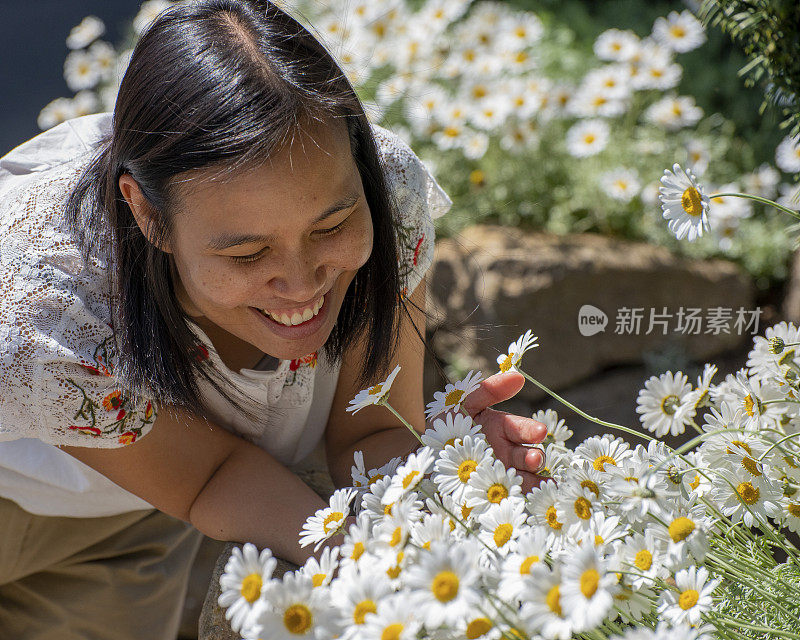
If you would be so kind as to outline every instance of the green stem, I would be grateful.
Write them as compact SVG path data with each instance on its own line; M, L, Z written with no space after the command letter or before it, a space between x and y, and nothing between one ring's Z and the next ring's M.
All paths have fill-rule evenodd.
M762 461L773 449L777 448L785 441L794 438L800 437L800 434L789 434L776 442L761 455L758 459L758 461Z
M782 638L796 640L800 640L800 634L780 629L776 629L762 626L749 624L738 619L723 615L715 614L712 619L727 625L734 625L734 629L738 627L758 632L776 636Z
M769 199L749 194L737 193L721 193L708 196L709 200L720 197L735 197L752 200L773 207L798 219L800 219L800 212L785 207Z
M417 439L420 443L424 445L424 444L419 434L410 423L405 420L387 401L380 403L391 411L391 413L400 420Z
M613 423L604 421L587 414L523 371L518 368L518 371L529 381L566 406L579 415L596 424L620 431L651 441L656 439L639 431Z

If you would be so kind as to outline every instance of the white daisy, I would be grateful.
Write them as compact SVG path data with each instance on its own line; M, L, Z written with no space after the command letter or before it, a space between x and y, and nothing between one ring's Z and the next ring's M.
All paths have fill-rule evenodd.
M430 550L420 555L419 562L409 567L405 573L405 585L411 592L408 596L418 603L420 612L427 629L434 629L442 624L450 626L469 615L479 601L480 572L477 562L480 552L476 542L469 539L453 545L446 541L436 541L431 544Z
M574 116L583 118L594 117L601 117L612 118L622 115L626 110L627 106L624 100L616 97L604 88L595 84L585 84L573 93L567 106L567 113Z
M650 529L646 529L643 534L637 532L625 540L620 547L618 557L625 569L634 573L626 575L626 580L635 588L652 585L655 580L661 578L666 578L669 572L665 563L665 557L666 545L662 539L654 535Z
M702 109L696 105L694 98L690 96L667 96L649 106L644 115L646 120L669 131L674 131L697 124L703 115Z
M800 502L795 495L793 498L784 497L781 502L782 509L781 520L782 526L784 526L796 534L800 534Z
M554 481L546 481L533 488L527 497L526 507L530 515L527 521L530 526L546 526L553 531L561 531L564 526L564 519L563 509L559 508L558 502L559 496L558 487Z
M481 528L478 534L479 538L489 547L504 556L516 548L516 540L525 529L526 516L525 511L525 501L521 499L510 499L493 506L478 517Z
M312 580L312 586L316 588L325 585L329 585L339 565L338 556L340 551L340 547L325 547L322 552L319 559L312 555L298 571Z
M521 499L521 489L522 479L513 468L506 469L504 464L499 460L495 460L489 464L479 466L470 476L463 495L466 506L474 509L476 516L485 513L493 505L500 504L507 500Z
M665 60L649 60L640 66L638 72L632 82L635 88L640 90L651 89L662 91L666 91L677 87L682 77L683 70L680 65L673 63L669 59Z
M454 445L468 435L478 438L483 437L480 432L482 425L474 424L472 418L461 413L447 412L443 418L435 418L431 427L427 429L421 437L423 444L427 446L436 454L444 450L447 445Z
M776 165L783 171L787 173L792 174L800 172L800 137L795 137L787 136L781 142L776 149L775 158Z
M319 510L304 523L300 536L300 546L304 547L312 543L316 543L314 549L315 553L324 541L341 532L347 518L350 514L350 504L357 492L352 488L343 488L334 492L329 501L329 506Z
M254 605L260 598L264 589L270 581L277 562L273 557L270 549L266 548L259 553L254 544L246 543L241 547L235 546L219 580L221 589L218 599L219 606L226 609L225 616L230 622L231 628L238 633L246 625L254 609Z
M350 401L349 405L346 409L346 411L355 413L369 405L383 404L386 400L391 389L392 384L400 369L398 364L384 382L373 386L367 389L359 391L355 398Z
M663 592L659 603L658 612L663 619L673 624L681 624L685 622L697 626L701 621L703 614L711 610L713 603L711 595L714 590L721 581L720 579L709 579L708 570L704 567L691 566L686 569L678 572L675 576L675 590L669 589Z
M508 594L508 598L512 600L518 599L524 590L524 580L531 575L532 569L539 564L544 562L550 550L550 545L547 532L542 527L529 527L523 531L518 539L515 551L507 555L503 560L500 571L500 581L498 587L498 593Z
M702 562L708 550L708 532L710 525L710 520L705 514L703 507L692 502L687 505L682 505L663 521L667 528L654 527L652 532L667 542L667 559L671 566L682 569L693 561Z
M709 229L708 213L709 205L709 200L696 180L690 170L683 170L677 162L673 167L673 171L665 170L664 175L661 179L662 185L659 190L664 219L668 220L668 226L679 240L687 237L689 241L693 241Z
M342 640L355 640L360 637L360 633L370 614L375 614L379 603L393 592L389 579L386 575L375 571L358 571L352 568L340 572L335 584L335 588L331 589L332 602L340 616L340 624L345 630L341 636Z
M632 59L638 50L639 44L639 37L632 31L628 30L624 31L617 29L610 29L600 34L596 40L593 47L595 54L600 60L620 62L626 62Z
M404 549L410 533L411 526L421 518L421 514L418 502L411 499L394 502L390 512L386 514L381 522L374 527L373 538L379 550L396 552Z
M781 489L769 481L767 477L759 471L757 476L741 470L735 473L725 469L720 469L713 477L713 484L712 497L722 513L735 522L744 522L745 527L753 527L759 522L765 522L770 518L774 518L780 516L782 512L781 501L783 497Z
M426 549L430 549L431 544L436 541L446 541L450 538L451 530L451 523L449 517L443 513L428 513L423 516L422 520L411 525L410 532L411 541L419 547Z
M561 595L562 607L568 611L573 623L573 630L577 632L592 629L604 619L613 605L613 596L617 589L617 576L607 570L606 562L602 559L596 548L591 546L583 546L566 564L562 570Z
M65 59L64 68L64 77L69 88L73 91L79 91L85 89L92 89L99 83L102 78L102 69L91 54L84 50L77 50L69 53Z
M522 606L520 610L520 615L528 626L543 637L553 640L568 640L572 638L573 624L570 613L566 608L562 599L561 591L562 587L560 569L559 565L555 565L552 571L544 564L538 564L532 570L530 579L525 581L525 590L522 596Z
M593 119L578 122L567 131L566 138L566 142L567 150L571 156L581 158L596 155L606 147L609 138L610 132L608 124L601 120Z
M87 47L94 41L105 33L105 26L102 20L95 16L91 15L85 17L78 25L72 28L66 41L66 44L69 49L79 49Z
M372 533L372 522L368 513L360 513L357 517L355 523L351 524L344 537L344 540L340 548L342 565L347 566L352 564L357 565L367 549Z
M637 173L630 169L620 168L615 170L603 173L600 177L600 186L607 195L614 199L624 203L628 203L639 194L641 187Z
M504 373L511 370L516 371L523 355L529 350L539 346L537 343L538 339L529 329L526 332L508 346L507 352L498 356L497 361L500 371Z
M414 490L431 468L436 457L432 450L427 447L422 447L409 455L405 463L399 466L396 471L391 483L382 497L381 501L385 505L393 503Z
M366 618L359 635L362 640L415 640L422 623L419 617L418 604L408 598L403 593L383 598L378 604L377 611Z
M597 471L606 471L608 466L618 466L631 457L630 446L621 438L616 438L608 433L601 437L597 436L590 437L580 444L575 450L575 456L586 461Z
M470 370L465 378L452 384L447 384L444 391L438 391L434 392L434 400L426 406L426 417L431 418L437 416L445 411L459 411L463 402L469 394L478 389L483 376L479 370L477 372Z
M710 151L706 143L693 139L686 143L687 164L695 174L700 175L704 174L708 167L710 159Z
M553 443L560 445L564 445L566 441L574 434L566 425L564 419L559 419L557 412L551 409L539 410L531 415L532 419L544 424L547 428L547 435L542 444L546 445Z
M645 382L645 388L638 393L636 412L641 415L641 422L645 429L654 433L658 438L667 434L678 435L684 432L687 425L695 415L694 402L686 402L692 389L686 375L681 372L673 373L669 371L659 376L653 376Z
M493 451L484 439L468 435L454 445L447 445L435 462L433 479L442 494L452 496L455 501L460 504L463 500L467 485L471 476L479 466L491 464Z
M295 573L286 573L281 580L272 580L264 590L263 598L264 604L255 613L251 624L246 630L246 636L261 638L265 640L288 640L302 638L330 637L338 632L338 622L336 612L331 605L328 589L315 589L309 577Z
M74 104L71 99L62 97L52 101L42 109L37 119L37 124L41 130L45 130L53 127L63 122L72 118L77 117L77 112Z
M701 22L689 11L685 10L679 14L673 10L666 18L660 17L656 19L653 28L653 36L660 43L679 53L688 52L701 46L706 40L705 30Z
M775 168L765 162L756 170L743 176L744 188L747 193L771 199L777 195L778 186L780 182L780 174Z

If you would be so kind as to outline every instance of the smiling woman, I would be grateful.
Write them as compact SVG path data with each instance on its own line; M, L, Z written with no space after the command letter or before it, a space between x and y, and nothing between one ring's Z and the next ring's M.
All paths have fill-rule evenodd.
M409 148L392 133L370 125L355 94L329 53L296 21L267 0L198 0L173 6L153 23L135 48L113 113L69 120L19 147L0 160L0 499L0 540L12 539L20 555L0 555L0 636L97 639L174 638L188 571L201 532L219 540L250 541L298 564L310 554L295 542L306 518L324 503L291 472L322 440L334 483L345 485L356 449L371 468L412 449L416 440L400 423L365 410L348 417L345 406L364 382L372 383L397 363L404 370L392 386L392 404L420 430L424 427L421 380L424 286L419 286L433 256L433 218L447 210L451 202ZM483 383L470 409L482 421L498 456L516 466L530 487L542 458L521 443L542 441L544 425L487 409L520 389L519 379Z

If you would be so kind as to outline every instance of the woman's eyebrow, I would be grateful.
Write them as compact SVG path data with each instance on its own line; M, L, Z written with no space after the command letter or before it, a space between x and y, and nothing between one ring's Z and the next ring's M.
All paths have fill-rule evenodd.
M241 245L255 243L269 243L274 240L274 236L270 235L247 233L223 233L211 239L207 245L207 249L218 251ZM335 203L325 211L315 220L313 224L317 224L339 212L353 207L358 201L361 196L353 194L345 197Z

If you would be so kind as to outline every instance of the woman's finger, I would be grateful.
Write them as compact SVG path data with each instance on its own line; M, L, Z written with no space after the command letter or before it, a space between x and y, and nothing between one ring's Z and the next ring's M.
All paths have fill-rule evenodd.
M483 426L485 432L495 432L513 444L538 444L547 436L547 427L542 423L532 419L492 409L486 409L475 417L475 421Z
M523 480L521 488L523 494L527 494L531 489L539 486L541 482L546 479L526 471L519 471L518 469L517 473Z
M506 466L513 466L518 472L523 471L534 473L540 470L544 465L544 454L542 450L537 448L531 448L520 446L511 446L509 450L510 464Z
M508 372L493 375L481 382L480 387L468 395L462 405L469 414L474 417L488 407L507 400L517 394L523 386L525 381L524 377L517 372Z

